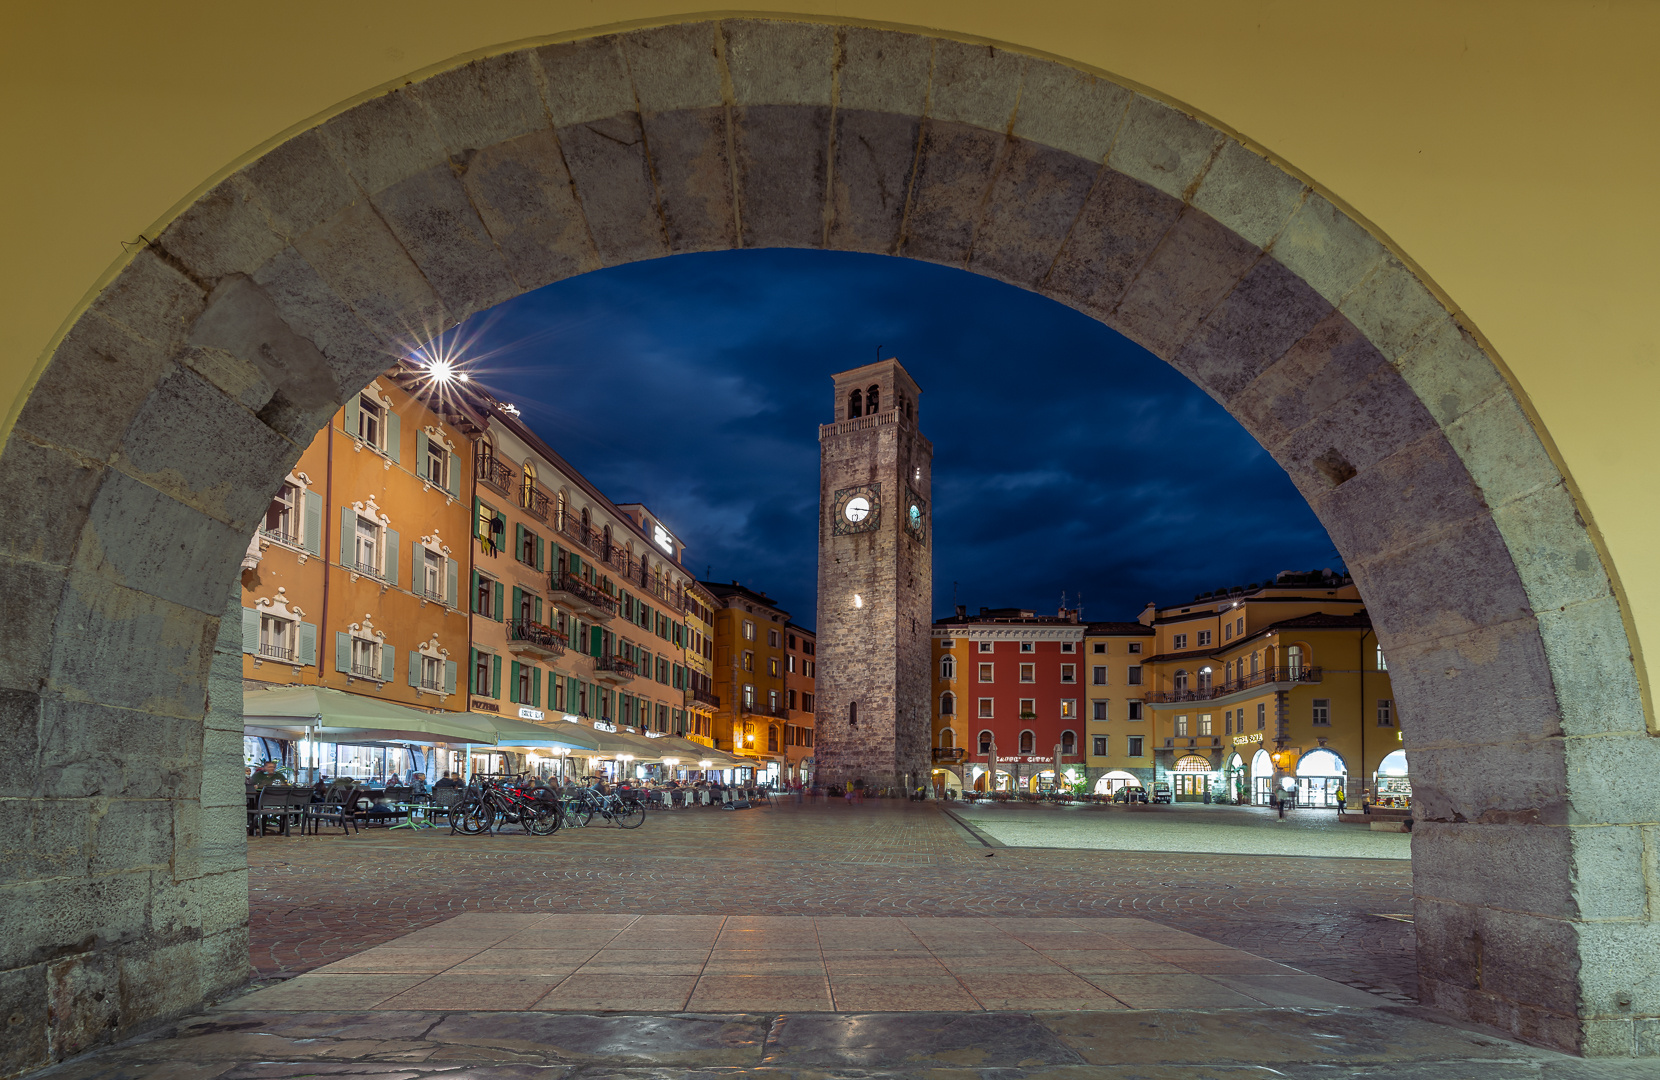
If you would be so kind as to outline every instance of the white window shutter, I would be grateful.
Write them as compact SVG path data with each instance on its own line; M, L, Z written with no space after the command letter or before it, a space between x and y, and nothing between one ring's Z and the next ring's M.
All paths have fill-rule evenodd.
M308 666L317 664L317 636L318 628L316 624L301 622L299 626L299 645L298 656L300 664Z
M385 449L390 459L395 463L401 464L401 450L400 419L396 413L388 409L386 415L386 445Z
M342 566L351 567L355 565L355 559L357 514L350 506L342 506L341 511L340 562Z
M383 645L381 649L381 682L392 682L395 672L395 649Z
M321 495L309 490L304 493L304 548L313 555L321 555L322 516L323 502Z
M260 615L257 609L243 606L243 653L257 654L259 645L260 631Z
M336 668L337 672L349 673L351 669L351 639L348 632L336 632Z
M454 661L446 661L444 665L444 693L449 694L455 693L458 673L458 664Z
M421 654L417 651L410 651L408 658L408 667L407 680L409 686L416 687L419 681L418 677L421 666Z
M401 542L398 531L386 527L383 547L384 553L384 573L387 580L395 586L400 584L399 571L399 550Z

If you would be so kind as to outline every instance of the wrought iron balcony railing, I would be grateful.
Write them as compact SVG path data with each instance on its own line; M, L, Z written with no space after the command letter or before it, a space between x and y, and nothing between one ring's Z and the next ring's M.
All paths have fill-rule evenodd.
M296 655L293 649L273 644L261 642L259 646L257 655L263 659L272 659L287 662L292 662Z
M495 490L503 496L512 497L515 491L515 470L509 465L490 455L483 455L475 458L475 480Z
M717 709L720 707L720 697L711 691L693 687L688 687L686 693L688 700Z
M937 747L932 750L933 761L962 761L966 756L966 749L961 747Z
M1284 683L1318 683L1322 681L1322 668L1315 666L1303 666L1296 668L1287 667L1271 668L1234 680L1218 680L1210 684L1196 687L1147 692L1143 696L1144 701L1156 703L1170 703L1207 701L1256 688Z
M632 661L616 654L599 656L595 658L595 671L611 673L626 679L635 677L637 673L635 665Z
M548 509L550 500L546 493L536 489L534 485L522 481L519 496L520 504L530 515L543 522L548 520Z
M613 616L618 612L618 601L578 576L567 572L562 576L556 571L550 575L550 588L556 592L561 592L573 597L593 610L604 612L608 616Z
M567 637L547 626L528 621L519 620L507 623L509 640L530 645L553 656L562 656L568 647Z

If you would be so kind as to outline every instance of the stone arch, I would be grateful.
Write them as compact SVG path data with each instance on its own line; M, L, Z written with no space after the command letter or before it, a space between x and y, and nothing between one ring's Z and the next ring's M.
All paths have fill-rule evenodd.
M1118 329L1179 369L1229 409L1288 472L1322 519L1368 600L1410 739L1418 823L1414 839L1421 986L1428 1002L1550 1044L1630 1054L1638 1020L1660 1016L1660 969L1581 962L1583 957L1660 957L1660 907L1629 839L1655 815L1647 792L1660 765L1616 595L1567 485L1500 368L1403 257L1327 197L1232 134L1114 78L1000 47L908 32L806 22L733 19L688 22L504 51L411 82L301 130L200 195L95 298L61 340L0 455L9 650L1 662L7 760L24 763L12 791L53 803L23 834L67 828L90 838L66 864L23 864L13 910L54 913L18 926L7 946L35 1041L61 1055L185 1009L245 976L246 918L241 809L218 777L236 772L240 730L235 621L224 617L238 563L279 481L336 408L403 353L474 311L571 275L636 259L732 247L797 246L881 253L953 265L1050 296ZM47 963L55 980L121 979L121 1003L56 1011L46 1035Z

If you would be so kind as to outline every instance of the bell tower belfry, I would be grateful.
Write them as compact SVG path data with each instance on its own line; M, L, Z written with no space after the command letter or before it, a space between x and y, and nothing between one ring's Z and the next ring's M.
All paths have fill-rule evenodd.
M821 461L818 584L818 649L815 752L815 777L828 786L862 780L868 789L928 787L932 717L930 672L932 605L931 443L919 433L920 389L895 358L834 375L834 420L820 427Z

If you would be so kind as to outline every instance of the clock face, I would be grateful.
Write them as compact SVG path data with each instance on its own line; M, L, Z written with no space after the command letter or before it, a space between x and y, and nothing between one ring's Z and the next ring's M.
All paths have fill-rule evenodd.
M913 530L920 529L922 517L920 507L913 503L909 506L908 517L910 526Z
M871 509L869 500L862 496L855 496L846 502L843 513L847 521L856 524L862 522L869 514Z
M925 531L924 520L926 503L916 492L907 490L906 510L903 523L906 532L919 542L925 542Z
M878 528L881 518L882 496L880 483L836 490L831 511L832 533L840 535L867 532Z

